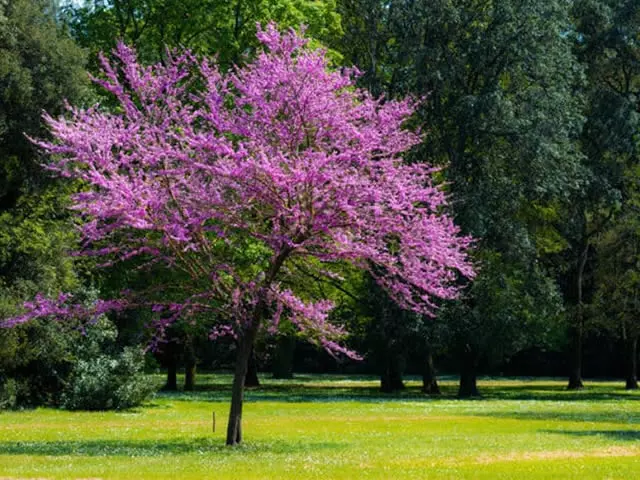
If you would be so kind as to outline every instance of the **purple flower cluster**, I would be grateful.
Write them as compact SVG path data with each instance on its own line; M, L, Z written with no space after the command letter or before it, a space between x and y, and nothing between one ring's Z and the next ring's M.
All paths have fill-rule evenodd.
M260 317L261 326L273 328L284 314L310 339L333 352L354 355L337 343L346 332L327 321L333 303L323 299L307 299L296 291L295 264L304 265L319 277L338 278L336 265L348 263L368 270L402 307L432 316L435 298L450 299L457 295L460 275L470 278L475 274L466 253L472 240L462 235L444 210L447 196L431 180L434 169L426 163L405 164L400 155L421 141L420 135L401 128L415 107L414 102L377 99L354 85L355 70L330 70L323 51L308 49L306 39L292 31L281 34L272 23L257 33L265 48L253 61L227 74L187 52L171 56L166 63L146 67L139 64L134 51L122 44L115 50L115 63L102 58L104 77L94 80L116 97L119 108L72 109L66 118L45 117L56 141L38 143L56 159L47 168L80 181L88 187L73 198L73 208L83 216L82 232L87 254L103 257L106 265L138 257L176 269L192 280L193 292L185 285L185 306L213 309L220 321L211 337L241 332L246 323ZM26 307L27 313L8 322L13 325L38 316L80 316L66 298L50 301L40 297ZM127 301L98 302L94 312L122 308ZM156 314L168 310L156 304Z

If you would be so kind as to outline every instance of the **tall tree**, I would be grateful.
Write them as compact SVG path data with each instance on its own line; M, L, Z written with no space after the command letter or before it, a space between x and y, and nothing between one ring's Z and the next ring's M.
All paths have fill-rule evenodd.
M555 224L561 207L581 181L580 156L576 143L583 122L580 89L582 71L573 54L567 31L570 26L569 2L508 0L499 2L404 0L385 2L370 0L343 0L340 10L346 22L344 44L354 46L344 54L371 75L362 77L371 85L395 95L410 91L428 98L417 119L428 133L415 158L429 158L440 165L448 165L443 175L455 196L454 215L464 231L478 238L477 255L483 265L477 280L456 306L447 309L451 336L460 354L463 377L460 395L476 394L475 378L478 362L491 351L509 354L547 331L545 324L557 318L562 306L552 275L544 261L546 255L567 248Z
M118 50L119 67L104 60L105 79L99 83L116 97L123 113L105 113L98 107L74 110L71 119L47 119L58 142L40 144L59 157L49 168L87 183L88 190L74 196L74 206L87 218L81 232L92 247L88 253L117 262L140 256L151 262L182 271L188 282L181 285L182 301L167 303L159 287L124 298L99 301L89 310L63 294L56 300L38 297L22 315L4 323L8 326L25 322L34 317L54 315L61 319L147 304L160 316L156 322L160 328L191 312L213 312L220 323L217 331L233 333L239 341L226 442L231 445L240 443L244 383L251 351L260 328L274 327L284 314L311 340L334 353L351 353L337 342L345 333L326 319L333 303L323 298L305 298L295 271L297 263L320 278L336 279L338 265L345 262L370 271L396 302L405 308L433 315L435 298L455 298L460 276L474 276L466 255L469 239L458 235L458 229L443 211L447 196L431 183L432 168L425 163L406 165L399 156L419 141L419 136L400 127L412 112L412 102L379 101L354 87L350 71L329 71L324 52L305 48L307 41L293 32L281 35L272 23L258 35L267 48L255 61L226 75L208 61L197 62L189 52L148 68L138 65L134 52L122 44Z
M640 128L640 44L640 4L631 0L582 0L574 3L575 31L575 49L588 74L587 99L587 120L582 137L582 149L585 153L584 168L587 173L583 188L579 190L571 202L572 213L566 226L571 245L573 267L570 271L568 296L573 312L571 325L572 343L572 363L569 388L582 388L582 344L585 328L585 305L590 302L596 288L591 273L595 270L595 241L610 225L630 197L624 182L624 172L637 165L639 156L637 138Z
M80 104L87 91L88 79L84 71L85 55L56 22L53 2L42 0L0 0L0 319L15 314L21 303L39 291L52 293L77 289L79 284L76 266L66 251L75 247L76 236L65 206L71 187L54 180L40 168L44 156L25 136L46 137L48 133L40 117L44 108L57 115L63 111L65 98ZM69 345L55 328L37 322L19 329L0 333L0 391L4 380L21 376L17 403L39 404L60 393L61 379L71 363L64 357Z

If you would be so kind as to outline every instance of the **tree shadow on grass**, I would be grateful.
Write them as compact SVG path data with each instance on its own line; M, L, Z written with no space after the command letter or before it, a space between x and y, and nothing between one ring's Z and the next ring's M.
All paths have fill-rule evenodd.
M425 402L442 399L451 399L455 393L453 389L443 388L444 396L429 396L422 393L419 387L409 387L402 391L389 394L381 392L378 386L368 386L312 385L293 382L289 384L264 384L259 387L247 389L245 395L245 402L284 402L293 403L320 402L324 403L352 401L365 402L382 402L405 401ZM156 398L183 400L227 402L231 399L231 387L226 385L205 385L188 392L159 393Z
M633 424L640 424L640 418L635 412L615 411L567 411L539 409L541 410L506 411L473 412L472 415L477 416L520 420L527 421L548 421L600 423ZM553 430L554 433L562 433L562 430Z
M0 442L0 455L82 456L106 456L151 457L190 454L206 454L223 452L227 455L238 453L244 454L249 453L261 454L261 453L285 455L323 450L338 450L343 448L348 444L336 442L289 442L280 440L266 441L254 441L234 447L227 447L222 443L222 439L204 437L186 440L151 440L145 441L111 440L50 441Z
M246 398L248 402L274 401L295 403L304 402L339 402L344 401L377 402L409 401L416 402L427 402L441 400L450 400L456 398L458 386L450 381L441 384L442 396L429 396L422 393L419 386L411 385L402 391L390 394L381 393L378 385L371 385L371 382L358 384L357 380L346 384L339 380L334 382L329 379L316 380L296 379L275 383L265 382L259 387L247 389ZM569 391L560 383L547 385L514 381L512 385L500 378L501 384L483 384L481 379L478 385L482 396L467 400L493 401L498 400L534 401L559 401L563 402L613 400L640 400L640 396L633 392L627 392L613 385L597 385L578 391ZM231 393L230 384L218 382L211 382L197 386L194 392L160 392L158 397L168 399L225 402L229 401Z
M548 433L566 435L581 437L599 436L614 440L625 441L640 441L640 431L634 430L577 430L573 431L561 430L545 430L541 432Z
M634 400L640 400L640 396L635 392L625 391L622 387L615 384L609 385L600 385L588 386L581 390L567 390L565 386L561 384L557 385L540 385L514 382L512 385L505 384L484 386L480 383L479 388L484 399L509 400L513 400L524 401L528 400L537 401L560 401L564 402L579 401Z

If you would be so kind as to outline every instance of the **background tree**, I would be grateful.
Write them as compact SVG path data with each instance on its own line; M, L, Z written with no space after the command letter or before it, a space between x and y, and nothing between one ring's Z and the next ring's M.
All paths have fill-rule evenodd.
M148 61L166 60L166 48L189 48L194 52L217 56L218 64L225 68L241 61L244 54L254 51L259 45L256 39L256 24L275 21L282 27L298 27L303 24L307 25L308 34L319 41L332 45L341 34L340 18L336 11L335 0L236 0L224 2L213 0L100 0L69 4L65 11L73 33L81 45L89 48L94 59L99 51L112 51L119 39L135 47L141 59Z
M86 97L88 80L84 70L85 54L55 21L53 1L1 0L0 5L0 319L16 314L19 305L40 291L51 293L75 290L81 287L77 269L67 251L75 247L77 239L65 206L72 187L52 179L40 166L45 157L28 140L24 134L44 137L48 134L41 121L43 108L57 115L63 111L64 98L79 104ZM63 382L72 365L68 341L57 327L36 322L11 331L0 331L0 389L10 379L16 389L13 404L31 405L54 401L60 394Z
M555 212L579 183L580 154L575 143L582 124L580 95L575 92L581 78L581 68L574 58L566 31L570 22L567 2L467 2L393 1L351 0L341 2L341 11L346 21L344 44L357 46L361 53L367 44L369 56L350 51L347 57L378 78L363 77L392 95L411 92L428 97L418 119L429 130L421 149L416 150L415 159L430 158L438 165L447 165L444 175L456 200L454 206L455 217L464 231L479 239L477 253L484 267L465 298L454 308L447 324L453 328L449 339L457 344L464 378L460 395L475 394L476 365L488 353L508 353L538 340L535 333L545 329L541 324L558 316L562 298L557 294L552 272L544 262L544 256L567 247L551 218L559 216ZM522 328L522 324L540 323L541 329Z
M568 388L582 388L582 346L585 327L585 307L591 300L596 289L592 273L596 268L594 255L596 238L606 230L629 195L625 190L624 172L638 163L637 135L640 130L640 121L638 97L640 93L640 49L638 45L640 6L634 1L583 0L575 3L573 11L576 27L575 37L576 53L588 72L587 97L587 119L581 141L582 150L585 154L584 167L586 180L571 202L571 214L565 227L571 246L573 268L569 270L565 297L571 306L572 365Z

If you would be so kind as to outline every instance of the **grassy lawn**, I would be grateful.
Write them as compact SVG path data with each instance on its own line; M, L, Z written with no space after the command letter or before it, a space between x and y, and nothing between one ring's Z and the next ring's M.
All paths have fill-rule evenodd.
M480 386L485 396L482 400L455 400L455 381L443 381L444 398L430 399L418 394L418 382L409 382L410 389L399 395L387 396L378 393L376 380L344 377L300 376L291 381L263 380L264 387L249 392L244 418L245 445L231 450L223 446L230 378L223 375L199 376L200 390L191 394L159 394L149 405L131 412L67 412L48 409L0 413L0 478L219 479L374 479L475 478L499 479L562 478L640 478L640 392L626 393L619 383L590 383L585 391L565 392L564 381L481 380ZM212 433L212 411L218 418L217 431Z

